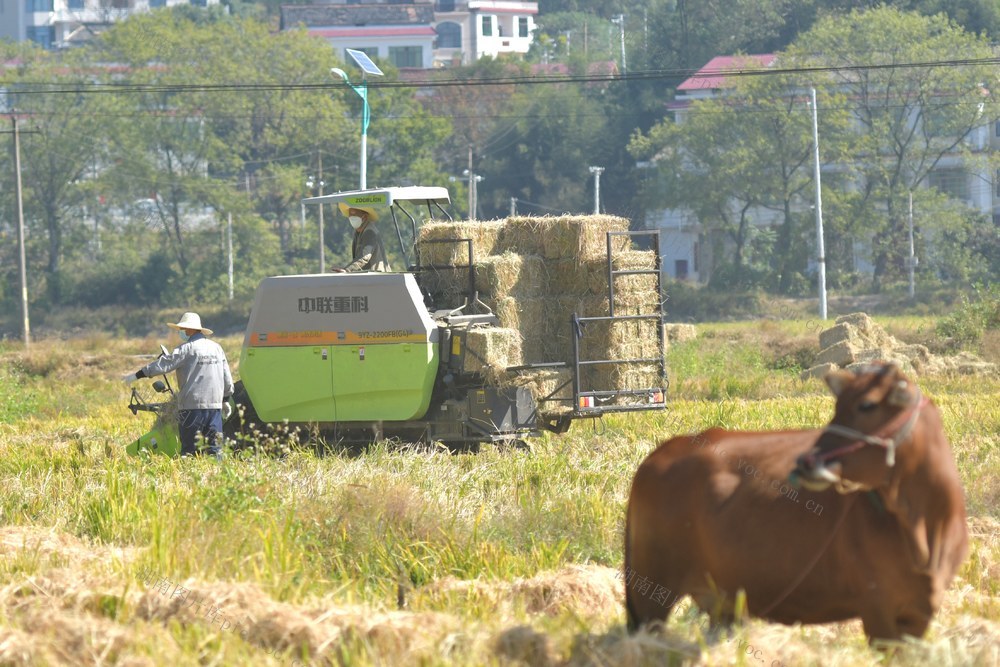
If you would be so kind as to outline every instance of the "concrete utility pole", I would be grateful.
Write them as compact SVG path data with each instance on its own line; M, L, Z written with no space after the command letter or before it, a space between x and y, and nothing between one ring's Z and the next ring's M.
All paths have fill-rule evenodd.
M25 348L30 348L30 332L26 270L25 235L24 229L23 198L20 155L19 130L17 116L11 116L14 144L14 150L16 181L16 198L19 251L19 271L22 313L22 331Z
M827 320L827 305L825 259L824 239L823 228L820 171L820 160L818 138L818 114L815 88L811 88L811 100L814 155L815 204L816 212L817 238L817 257L819 300L819 314L821 319Z
M324 206L320 201L318 213L319 239L319 255L320 273L325 273L325 253L324 230ZM318 196L323 196L323 178L322 151L318 149Z
M600 177L604 169L603 167L591 166L589 168L590 173L594 174L594 207L593 212L595 216L600 213Z
M228 299L231 303L234 297L234 275L233 244L232 214L228 212L227 219L227 253Z
M915 296L915 268L917 264L917 258L915 254L913 218L913 205L912 192L908 192L908 228L909 256L907 257L908 275L909 282L908 287L908 294L911 301Z
M517 197L510 197L510 216L512 217L516 215L516 211Z

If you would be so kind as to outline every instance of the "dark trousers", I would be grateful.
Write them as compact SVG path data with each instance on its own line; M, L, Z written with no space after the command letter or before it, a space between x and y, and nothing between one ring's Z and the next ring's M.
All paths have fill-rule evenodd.
M216 457L220 457L223 423L220 409L194 409L179 411L179 431L181 446L181 455L195 455L201 453L196 446L199 433L203 439L202 448L207 447L208 452Z

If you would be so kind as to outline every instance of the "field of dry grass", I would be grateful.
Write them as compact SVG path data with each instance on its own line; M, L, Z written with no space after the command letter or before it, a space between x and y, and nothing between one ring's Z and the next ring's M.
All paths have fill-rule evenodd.
M316 457L307 452L216 461L132 460L124 455L124 445L147 429L151 418L128 413L121 373L137 368L160 340L98 338L37 343L29 354L8 343L0 346L0 665L568 665L878 665L887 658L866 645L858 622L793 628L752 620L724 635L705 633L704 616L687 607L674 615L665 633L626 635L620 578L622 525L628 488L637 463L663 438L716 425L749 429L817 426L829 419L833 403L821 382L796 379L815 344L815 333L801 322L755 322L700 326L699 338L671 349L672 401L667 412L610 417L600 424L578 423L567 435L541 437L529 451L450 452L383 442L358 455ZM940 406L965 485L973 547L926 638L900 646L891 664L1000 665L1000 378L941 377L921 379L921 386ZM895 336L915 343L930 330L922 321L901 318L883 322ZM235 361L241 339L227 336L221 340Z

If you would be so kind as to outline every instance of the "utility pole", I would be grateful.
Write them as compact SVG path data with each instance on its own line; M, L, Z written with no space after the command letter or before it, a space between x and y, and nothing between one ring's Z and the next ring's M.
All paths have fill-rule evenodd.
M913 219L913 205L912 190L908 194L908 229L909 255L907 259L908 273L909 282L908 287L908 294L911 301L915 296L915 268L917 264L917 259L915 253Z
M817 269L819 296L819 315L822 320L827 320L827 305L825 259L824 238L823 232L820 169L820 160L818 138L818 114L815 88L811 88L811 99L814 159L815 200L817 233Z
M320 273L325 273L325 254L324 231L324 206L320 201L318 213L319 237L319 251ZM323 197L323 183L322 151L317 149L318 157L318 195Z
M469 143L468 152L468 164L467 173L469 181L468 184L468 215L470 220L475 219L475 176L473 170L473 145Z
M19 272L21 296L23 341L26 349L30 347L30 332L26 270L25 235L24 229L23 198L20 156L20 146L18 121L16 116L11 116L14 144L16 182L16 197L19 251Z
M231 303L234 297L234 273L233 250L232 212L227 214L227 253L228 263L227 267L228 283L228 299Z
M510 216L512 217L516 215L516 211L517 197L510 197Z
M598 215L600 212L600 177L604 169L603 167L591 166L589 168L590 173L594 174L594 207L593 211L594 215Z

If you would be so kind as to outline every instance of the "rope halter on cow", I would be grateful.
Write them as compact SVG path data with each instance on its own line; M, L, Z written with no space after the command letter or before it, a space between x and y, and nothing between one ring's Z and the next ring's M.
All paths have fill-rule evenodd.
M830 450L812 455L811 459L819 464L835 458L853 452L867 445L879 446L886 448L886 465L891 468L895 465L896 449L909 437L922 409L930 401L915 387L915 392L906 409L889 422L876 434L867 434L843 425L831 423L824 429L824 433L829 433L850 439L848 443Z

